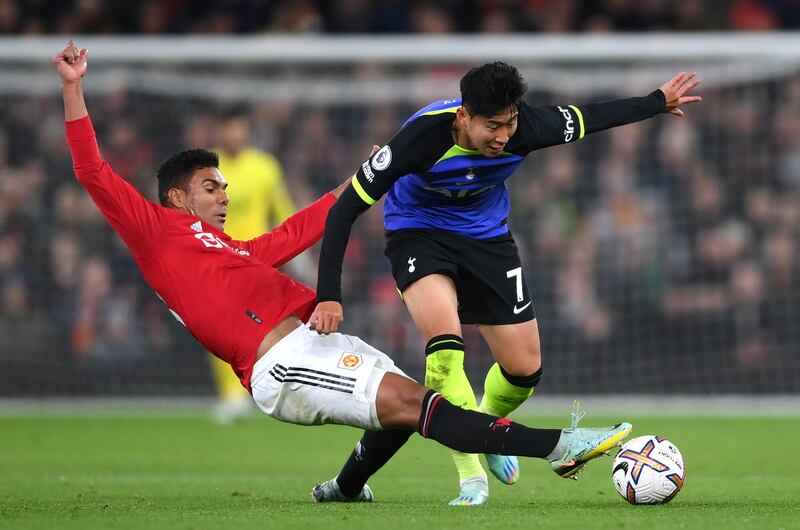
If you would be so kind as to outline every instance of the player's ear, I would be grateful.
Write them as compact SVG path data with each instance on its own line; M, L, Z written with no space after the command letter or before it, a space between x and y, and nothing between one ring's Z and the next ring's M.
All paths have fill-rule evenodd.
M184 192L177 188L170 188L167 193L168 202L169 206L178 209L183 209L186 203L185 196Z
M459 126L464 126L468 123L469 114L465 107L462 106L457 109L456 116L457 121Z

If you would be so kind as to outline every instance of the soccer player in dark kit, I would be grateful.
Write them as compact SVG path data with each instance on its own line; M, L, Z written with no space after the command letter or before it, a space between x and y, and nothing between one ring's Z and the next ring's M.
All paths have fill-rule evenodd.
M179 152L163 163L158 171L160 205L149 201L114 171L102 157L83 96L82 79L86 73L88 52L70 43L52 58L61 77L67 137L76 177L129 248L144 277L174 315L205 348L229 364L262 411L278 420L304 425L338 423L366 429L344 470L348 480L332 480L317 486L312 493L317 501L373 500L365 479L381 467L414 432L465 453L488 452L548 459L559 474L574 474L585 462L605 454L632 431L629 422L598 429L577 428L576 421L567 429L532 429L503 418L455 407L440 395L407 377L386 355L353 336L338 333L320 334L305 323L315 306L315 292L275 269L319 240L327 214L346 183L293 216L277 228L249 241L235 241L223 231L228 208L227 183L220 171L216 154L200 149Z
M318 281L318 305L311 318L318 331L336 332L343 317L341 294L341 270L352 224L356 218L385 194L384 221L387 237L386 252L398 288L413 320L426 343L426 385L459 406L505 417L531 396L542 375L539 333L534 309L515 242L507 224L510 201L505 182L530 152L550 146L574 142L592 133L667 113L683 116L681 105L701 100L699 96L685 95L699 83L693 72L682 72L648 95L585 105L531 106L522 99L527 86L516 68L499 61L471 69L460 81L461 98L435 102L413 114L385 146L363 164L329 215L323 239ZM483 399L479 407L463 369L464 351L461 324L475 324L487 342L496 362L485 377ZM460 495L450 503L456 505L480 505L488 500L488 481L477 455L453 454L460 475ZM490 470L502 483L513 484L520 477L516 458L486 453Z

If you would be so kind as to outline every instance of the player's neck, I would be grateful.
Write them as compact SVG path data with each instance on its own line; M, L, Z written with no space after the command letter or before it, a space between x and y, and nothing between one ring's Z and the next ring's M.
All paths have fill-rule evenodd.
M457 123L454 123L453 128L453 138L456 145L464 149L469 150L474 150L476 149L466 132L463 128L459 127Z

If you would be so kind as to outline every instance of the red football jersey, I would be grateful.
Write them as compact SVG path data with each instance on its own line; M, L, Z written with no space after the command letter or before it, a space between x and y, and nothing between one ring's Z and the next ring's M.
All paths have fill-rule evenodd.
M294 314L306 322L315 305L314 291L275 269L318 241L322 235L327 215L336 198L328 194L288 219L276 229L250 241L237 241L197 217L148 201L129 183L115 173L101 156L89 116L66 123L67 138L72 155L75 174L109 222L128 246L144 277L173 314L205 348L231 365L244 386L250 390L250 379L258 346L266 334L285 317Z

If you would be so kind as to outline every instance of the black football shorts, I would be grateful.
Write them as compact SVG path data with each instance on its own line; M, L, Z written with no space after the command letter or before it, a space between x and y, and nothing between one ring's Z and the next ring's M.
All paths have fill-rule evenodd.
M527 284L524 277L518 250L511 234L489 239L472 239L449 232L430 229L404 229L387 233L387 243L385 253L391 263L393 276L401 292L418 279L431 274L445 274L455 282L459 304L459 318L462 323L495 325L519 323L535 319L535 313Z

